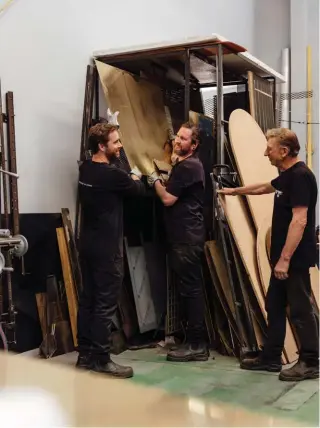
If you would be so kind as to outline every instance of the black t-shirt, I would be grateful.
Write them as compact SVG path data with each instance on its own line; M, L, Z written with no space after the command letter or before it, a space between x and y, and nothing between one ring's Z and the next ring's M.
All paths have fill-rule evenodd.
M205 237L205 233L203 213L203 208L205 181L203 165L197 157L193 156L180 162L173 167L166 187L166 191L179 199L171 206L165 208L165 213L167 236L168 243L182 243L195 245L204 243Z
M271 183L276 190L274 201L274 207L272 225L271 256L271 262L274 267L279 259L286 241L289 226L292 219L292 209L295 207L308 207L307 222L303 236L290 261L290 267L297 268L308 268L315 265L316 261L315 213L318 192L316 179L314 175L304 162L300 161L287 170L283 172L275 179Z
M79 169L79 196L83 211L83 226L81 240L81 248L83 252L89 252L93 257L123 256L123 197L128 196L142 194L145 188L141 181L135 181L123 170L113 165L86 160L82 164Z

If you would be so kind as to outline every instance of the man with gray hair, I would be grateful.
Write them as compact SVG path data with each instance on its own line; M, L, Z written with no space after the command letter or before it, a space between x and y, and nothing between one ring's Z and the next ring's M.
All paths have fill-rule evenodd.
M278 168L280 172L279 176L269 183L255 184L237 188L219 190L222 195L259 195L271 193L275 193L272 226L271 249L271 256L272 273L266 299L266 309L268 316L268 323L267 340L259 357L254 359L248 358L241 361L241 368L249 370L264 370L274 372L280 372L279 379L285 381L296 381L319 378L319 351L318 332L315 315L313 311L311 285L310 281L309 268L316 265L315 212L318 192L316 178L309 168L298 157L300 146L297 136L292 130L282 128L270 130L266 133L267 145L264 155L268 157L272 165ZM286 309L289 305L291 320L295 328L300 344L300 354L298 362L292 367L281 371L281 357L284 345L286 330Z

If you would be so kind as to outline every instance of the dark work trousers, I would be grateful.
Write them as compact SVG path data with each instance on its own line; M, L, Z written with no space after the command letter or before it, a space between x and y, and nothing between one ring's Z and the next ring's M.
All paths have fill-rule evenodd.
M109 359L112 318L116 312L118 300L123 279L123 257L119 257L99 258L81 255L80 260L83 279L83 292L80 298L78 312L78 350L81 354L89 352L101 359Z
M286 330L286 307L289 306L290 316L291 321L295 328L301 347L299 352L301 360L311 365L318 364L319 353L318 330L315 313L313 308L309 270L305 269L303 270L290 270L288 279L284 280L279 280L272 275L269 286L266 298L266 309L268 316L268 329L267 333L268 339L265 344L263 354L265 358L274 361L280 361L284 345Z
M187 323L187 341L192 344L201 344L204 339L204 322L205 306L203 289L202 270L202 262L203 246L182 244L175 244L170 246L169 253L169 262L170 266L177 278L179 295L180 294L182 309L185 315Z

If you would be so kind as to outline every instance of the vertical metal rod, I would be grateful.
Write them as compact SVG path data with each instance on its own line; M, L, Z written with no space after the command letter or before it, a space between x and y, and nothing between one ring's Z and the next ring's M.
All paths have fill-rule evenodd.
M96 68L95 69L95 118L97 122L98 122L100 118L99 105L99 75Z
M272 86L273 94L273 102L274 118L274 122L276 127L278 126L277 121L277 85L276 78L273 78L273 88ZM266 126L266 132L267 130L268 126L267 128Z
M218 160L218 164L225 164L224 153L224 114L223 91L223 48L221 44L218 45L217 60L217 119L217 145L218 149L217 154Z
M185 55L185 83L185 94L184 98L185 114L185 121L189 121L190 101L190 50L186 48Z
M311 46L307 46L307 116L306 114L307 120L307 137L306 158L308 167L312 170L312 158L313 154L312 133L312 99L311 95L312 87L312 55Z
M284 77L285 75L286 82L281 83L281 94L285 97L282 101L281 110L281 127L286 128L290 128L290 71L290 57L289 48L282 49L282 61L281 72Z

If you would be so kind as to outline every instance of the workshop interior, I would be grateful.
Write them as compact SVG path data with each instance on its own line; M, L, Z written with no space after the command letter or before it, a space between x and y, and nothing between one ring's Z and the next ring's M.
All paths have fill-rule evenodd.
M267 129L291 126L292 104L296 98L305 99L305 162L311 170L315 169L315 147L318 143L312 133L313 98L311 47L306 45L306 75L305 90L292 94L290 48L281 51L281 70L277 71L254 56L244 47L217 34L206 36L118 49L94 50L82 71L82 120L78 124L81 136L74 169L92 156L88 146L89 129L95 124L106 122L117 112L122 147L118 165L128 172L136 165L143 174L143 182L155 169L165 182L171 173L170 146L181 124L190 120L199 127L201 143L198 154L205 170L205 189L204 212L206 239L202 263L206 338L211 354L227 358L238 363L244 355L258 355L266 337L267 323L265 301L271 270L270 253L273 195L239 197L223 196L217 190L270 181L277 175L275 169L264 155ZM74 352L77 346L77 313L82 284L79 244L82 227L82 206L75 186L74 200L55 213L24 214L19 211L19 181L28 180L26 168L20 175L16 128L23 115L16 90L3 89L0 61L0 202L1 210L0 243L0 348L15 354L34 353L40 360L53 360ZM186 336L186 324L181 310L176 278L168 262L164 232L164 208L153 190L146 185L146 194L138 198L126 198L124 206L124 279L112 328L112 354L121 358L129 351L150 353L160 355L172 346L184 343ZM299 344L296 332L288 316L282 365L296 362ZM310 268L313 311L319 318L319 267ZM121 386L115 386L116 395L121 395Z
M271 181L275 175L274 169L263 155L265 148L265 132L278 126L290 108L289 101L280 96L286 78L248 55L245 48L216 36L207 39L156 48L143 47L132 52L96 52L85 71L83 114L78 164L91 156L88 146L88 131L94 124L106 121L116 111L123 146L119 161L129 173L135 164L145 176L156 168L163 176L169 175L171 167L166 149L182 122L191 121L199 126L201 143L198 155L205 169L205 195L204 212L206 232L205 255L203 259L203 285L206 303L206 337L211 349L223 355L239 358L244 354L257 352L261 348L266 331L265 297L271 270L269 258L273 195L249 196L245 199L218 196L217 190L223 187L235 187L261 181ZM5 346L16 352L24 352L37 347L44 359L70 352L77 346L76 323L78 301L82 286L78 247L81 230L81 206L77 197L75 219L70 216L69 207L61 207L61 213L50 219L51 224L24 224L19 220L18 179L16 163L15 130L14 92L7 92L1 116L2 194L3 210L1 235L2 325L6 338ZM168 264L164 238L163 207L150 188L142 198L125 200L124 219L124 242L125 274L116 316L113 321L113 353L117 355L126 350L171 346L185 340L185 324L181 312L175 277ZM283 359L284 365L296 361L297 341L289 319ZM314 305L318 313L318 267L311 269ZM31 288L34 292L26 314L23 291ZM312 157L308 140L307 162L312 168Z

